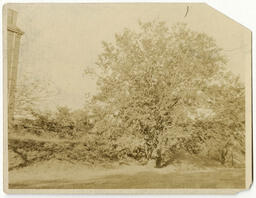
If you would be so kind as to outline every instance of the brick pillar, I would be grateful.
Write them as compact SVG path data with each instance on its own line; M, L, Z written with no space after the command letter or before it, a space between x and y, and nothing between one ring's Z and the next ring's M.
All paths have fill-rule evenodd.
M9 9L8 8L7 15L7 61L8 81L8 120L9 126L10 126L14 118L15 98L16 85L18 62L19 55L20 41L21 37L24 33L16 26L17 16L17 12L13 10Z

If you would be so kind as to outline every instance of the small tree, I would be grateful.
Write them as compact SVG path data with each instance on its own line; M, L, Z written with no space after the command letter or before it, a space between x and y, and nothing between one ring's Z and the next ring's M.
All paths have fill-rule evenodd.
M48 80L47 82L39 79L34 78L34 76L26 74L19 76L15 96L15 117L31 117L33 113L33 112L38 110L40 106L40 104L47 101L56 94L56 92L51 86L50 82Z
M240 82L239 78L235 76L230 73L223 73L219 74L221 81L214 84L208 85L203 88L203 92L207 94L208 108L212 109L214 113L210 120L207 121L207 128L204 130L207 131L208 141L206 141L208 149L209 150L217 147L219 150L220 160L224 165L227 160L227 157L231 155L233 161L233 152L242 153L244 154L245 150L245 89L244 85ZM213 144L210 147L209 144Z

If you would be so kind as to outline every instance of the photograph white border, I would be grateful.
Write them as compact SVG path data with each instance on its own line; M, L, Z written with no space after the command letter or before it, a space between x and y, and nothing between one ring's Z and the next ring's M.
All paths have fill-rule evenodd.
M253 54L255 47L255 40L254 35L256 31L256 21L255 23L256 15L255 11L256 7L256 1L252 0L238 0L234 1L230 0L219 0L197 1L192 0L188 1L182 0L184 1L175 0L177 1L128 1L131 2L159 2L192 3L206 3L220 12L251 30L253 35L252 38L253 45L252 48ZM93 3L100 2L98 3L115 2L129 2L127 1L104 1L100 0L96 1L89 0L85 1L71 1L65 0L59 1L55 0L49 1L29 0L21 1L4 0L0 1L2 9L5 3L50 3L54 2L59 3L83 3L88 2ZM252 184L250 190L238 193L237 196L248 197L255 197L256 193L255 184ZM255 52L252 58L252 77L253 87L255 87L255 72L253 68L255 57ZM1 50L0 55L2 66L3 64L3 33L0 37L1 43ZM8 195L3 192L3 176L1 176L1 197L8 197ZM3 96L3 69L0 69L2 78L1 83L0 90ZM1 120L4 121L3 112L4 108L3 103L3 97L1 97L1 109L2 111L1 116ZM154 194L158 194L160 192L148 192L148 190L142 190L140 194L146 194L150 193ZM34 196L36 195L12 195L12 197L27 197ZM2 169L1 173L3 173L3 155L0 154L1 168ZM113 190L104 190L103 194L105 193L109 194L114 193ZM61 195L61 197L70 197L74 195ZM3 131L0 136L2 142L3 144ZM51 194L53 190L47 190L46 193ZM70 190L70 193L76 193L77 190ZM213 195L211 195L198 195L200 196L209 197ZM52 194L46 197L55 197L57 196ZM215 195L213 196L219 197L223 197L225 195ZM127 193L133 193L132 190L128 190ZM3 154L3 147L1 147L0 151ZM214 193L214 190L210 193L209 189L207 194ZM1 28L2 26L2 12L1 14ZM1 127L3 130L3 123L1 121ZM151 198L158 195L150 195ZM28 193L33 193L30 189ZM187 194L191 193L188 189ZM199 190L201 194L204 191ZM174 195L173 197L180 196L178 195ZM118 197L122 195L114 195ZM254 105L251 109L254 110ZM37 195L40 196L46 196L45 195ZM132 195L135 196L141 196L139 195ZM255 142L255 137L253 137L253 138ZM255 156L254 158L253 158L255 163ZM225 191L221 192L225 194ZM178 193L177 191L172 193ZM83 195L77 195L79 197ZM101 195L102 197L107 195ZM256 120L254 118L253 122ZM36 190L38 193L40 191ZM252 92L254 96L254 92ZM166 192L162 191L162 193ZM255 170L254 175L255 177ZM254 151L255 154L255 148Z

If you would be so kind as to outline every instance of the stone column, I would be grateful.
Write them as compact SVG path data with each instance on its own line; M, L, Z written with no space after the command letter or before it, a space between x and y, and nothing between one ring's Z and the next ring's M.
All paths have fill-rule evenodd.
M13 10L9 9L8 8L7 15L7 61L8 81L8 120L9 126L10 126L14 118L15 98L16 84L18 65L19 51L20 45L20 41L21 37L24 33L16 26L17 16L17 12Z

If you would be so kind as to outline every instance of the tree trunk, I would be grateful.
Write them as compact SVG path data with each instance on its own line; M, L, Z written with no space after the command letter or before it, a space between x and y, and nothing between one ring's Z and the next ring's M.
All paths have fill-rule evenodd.
M158 149L157 152L156 162L156 166L154 167L158 168L161 168L162 166L161 161L162 163L161 149Z

